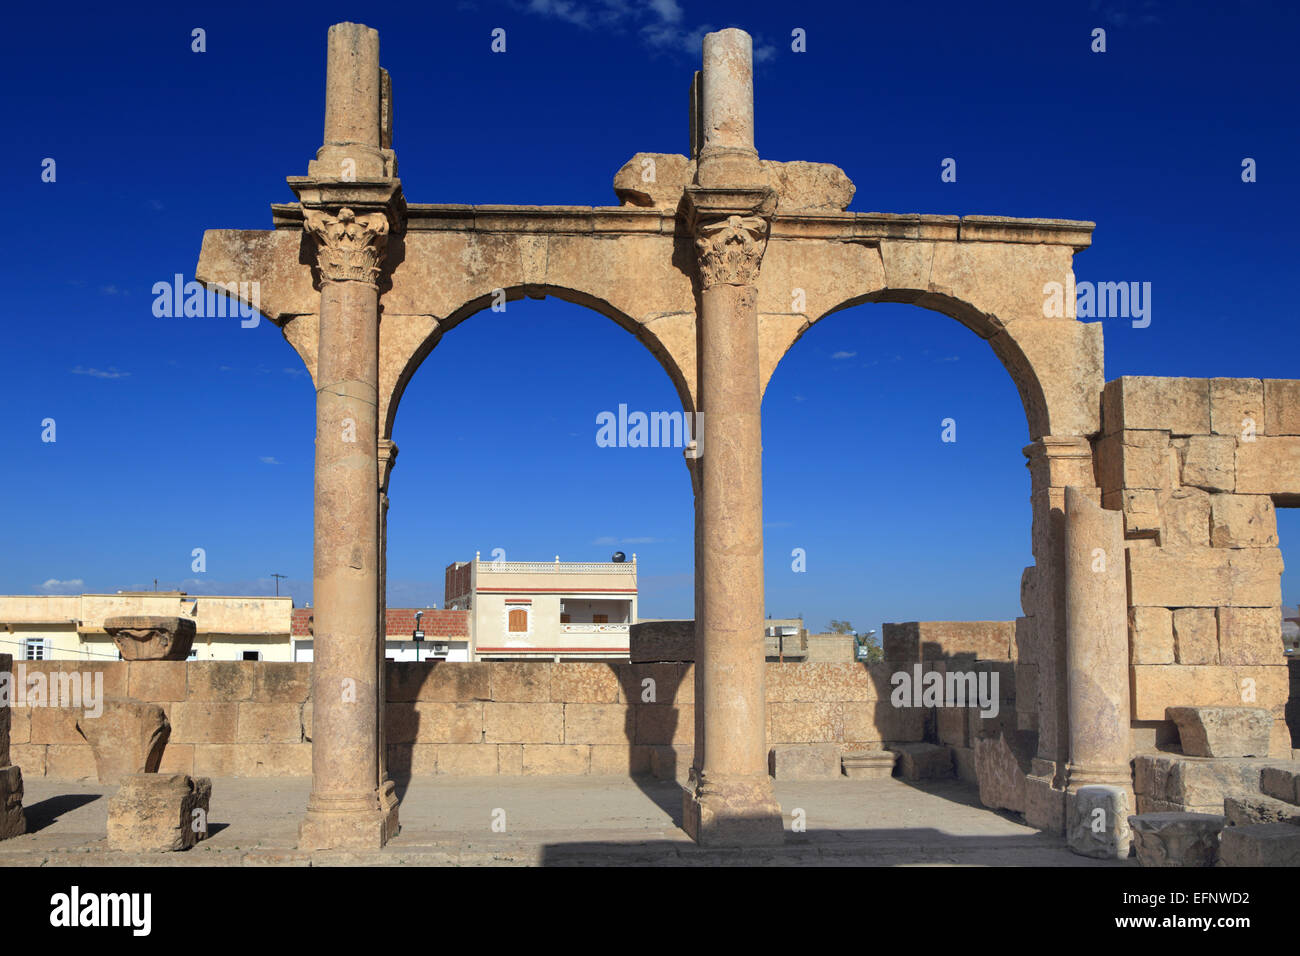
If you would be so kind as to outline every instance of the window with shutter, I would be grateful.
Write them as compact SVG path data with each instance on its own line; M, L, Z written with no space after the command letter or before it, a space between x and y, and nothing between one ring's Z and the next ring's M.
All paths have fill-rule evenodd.
M509 610L508 621L508 630L512 633L522 633L527 632L527 610L519 608Z

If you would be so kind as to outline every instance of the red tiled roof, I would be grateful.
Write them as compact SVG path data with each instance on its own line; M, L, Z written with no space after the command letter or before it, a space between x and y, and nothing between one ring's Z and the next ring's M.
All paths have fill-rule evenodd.
M469 611L455 610L423 609L421 625L427 638L469 639ZM409 638L415 628L415 618L416 608L388 608L386 614L386 636ZM314 608L295 608L292 613L291 632L292 637L305 638L312 636L311 624Z

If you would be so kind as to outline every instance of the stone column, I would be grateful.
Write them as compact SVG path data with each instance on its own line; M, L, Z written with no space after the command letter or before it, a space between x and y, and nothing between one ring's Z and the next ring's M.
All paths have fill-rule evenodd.
M1069 793L1090 785L1117 786L1131 791L1130 748L1130 699L1126 569L1122 512L1102 509L1094 499L1099 492L1071 486L1065 492L1066 641L1069 712Z
M699 370L700 442L696 545L698 587L696 631L697 714L703 713L703 736L697 738L696 779L684 793L684 828L702 845L769 845L783 842L782 812L773 795L767 764L765 687L760 400L756 287L776 198L764 184L753 145L751 40L743 31L731 29L705 36L703 83L704 143L695 185L687 189L699 274Z
M302 205L305 231L316 243L320 297L317 385L314 542L313 787L299 836L302 849L381 847L397 829L396 804L382 798L379 723L383 705L378 660L381 574L378 415L379 282L390 231L404 222L399 181L387 178L380 148L380 77L377 33L365 26L344 23L329 30L326 141L309 167L309 177L289 179Z

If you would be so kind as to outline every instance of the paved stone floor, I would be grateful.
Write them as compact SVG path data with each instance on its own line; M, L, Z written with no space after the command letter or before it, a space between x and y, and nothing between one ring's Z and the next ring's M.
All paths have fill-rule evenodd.
M295 849L296 829L310 789L310 778L214 779L209 838L189 852L157 855L116 853L105 846L108 787L34 779L25 784L29 834L0 843L0 866L135 865L693 865L697 864L846 865L1132 866L1084 859L1069 852L1061 839L1045 835L1006 815L981 807L975 787L955 781L848 780L775 784L776 793L787 816L785 847L746 851L700 849L680 829L680 786L661 780L619 777L416 777L400 785L402 833L382 851L300 853ZM807 831L793 833L790 820L802 809ZM494 832L492 824L502 810L506 832Z

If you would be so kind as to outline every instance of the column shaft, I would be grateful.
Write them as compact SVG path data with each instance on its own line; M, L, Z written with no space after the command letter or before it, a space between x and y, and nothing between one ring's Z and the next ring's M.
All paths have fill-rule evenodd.
M1069 791L1091 784L1116 785L1131 791L1130 752L1130 707L1126 572L1122 513L1102 509L1085 489L1067 487L1065 496L1066 628L1070 758Z

